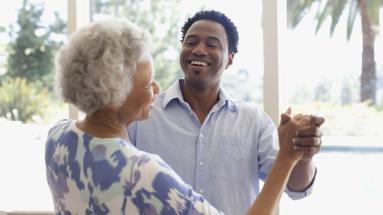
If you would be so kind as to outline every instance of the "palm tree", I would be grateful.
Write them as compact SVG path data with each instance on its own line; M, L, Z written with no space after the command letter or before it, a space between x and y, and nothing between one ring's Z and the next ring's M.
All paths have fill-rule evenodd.
M348 10L347 29L347 39L350 39L354 24L355 19L359 13L361 19L363 43L361 80L360 99L363 102L367 101L373 106L376 102L376 69L374 55L374 46L375 36L378 34L380 5L383 5L383 0L287 0L287 18L289 27L294 28L299 24L302 19L310 10L314 3L318 3L316 19L316 33L320 29L326 18L331 17L331 21L330 34L332 35L337 25L341 15L343 14L345 10Z

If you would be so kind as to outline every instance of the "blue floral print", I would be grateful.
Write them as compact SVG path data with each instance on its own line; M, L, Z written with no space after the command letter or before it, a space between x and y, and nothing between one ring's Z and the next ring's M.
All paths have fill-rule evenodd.
M213 207L200 195L194 192L190 186L185 184L173 170L162 160L156 155L137 150L134 146L122 139L116 138L97 138L83 132L77 128L74 121L62 120L50 129L46 144L45 159L47 180L51 190L56 214L137 214L154 215L191 214L195 215L204 214L222 214Z

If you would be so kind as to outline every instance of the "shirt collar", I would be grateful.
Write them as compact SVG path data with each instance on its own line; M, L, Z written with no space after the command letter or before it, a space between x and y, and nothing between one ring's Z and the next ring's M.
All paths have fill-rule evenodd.
M168 104L172 101L174 100L178 100L182 102L185 102L181 91L181 82L185 81L181 79L180 79L176 81L166 90L163 102L162 103L162 108L165 109ZM235 103L232 97L221 87L222 88L220 88L218 105L221 107L225 105L227 105L228 106L230 110L237 111L237 108Z
M168 104L173 100L175 100L184 101L181 90L180 86L180 82L184 80L182 79L180 79L176 81L166 90L163 102L162 101L162 106L164 110Z
M219 95L219 99L218 104L221 106L227 105L230 111L236 112L237 110L236 104L233 98L221 87L220 90Z

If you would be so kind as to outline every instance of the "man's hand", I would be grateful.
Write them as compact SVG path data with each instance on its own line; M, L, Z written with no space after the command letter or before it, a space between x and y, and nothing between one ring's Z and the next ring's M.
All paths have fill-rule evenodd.
M314 155L320 151L322 133L320 127L325 121L323 117L321 117L310 115L306 115L298 114L292 118L297 122L299 127L296 132L295 136L293 139L293 145L295 150L303 153L302 161L310 161Z
M288 158L293 160L297 159L305 161L310 161L315 154L319 152L321 144L321 139L322 133L319 127L323 124L325 118L309 115L305 115L299 114L291 118L291 109L289 108L286 113L281 114L281 121L280 125L278 129L280 144L280 149Z

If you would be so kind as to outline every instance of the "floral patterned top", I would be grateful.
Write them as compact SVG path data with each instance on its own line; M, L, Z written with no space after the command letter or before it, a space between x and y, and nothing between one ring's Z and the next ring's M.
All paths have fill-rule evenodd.
M52 194L56 214L144 214L148 215L155 214L167 215L176 214L190 214L194 215L205 214L222 214L213 207L200 195L194 192L190 186L185 184L181 178L158 156L138 150L131 144L122 139L116 138L97 138L83 132L76 127L75 121L67 120L62 120L50 129L46 145L45 156L47 180Z

